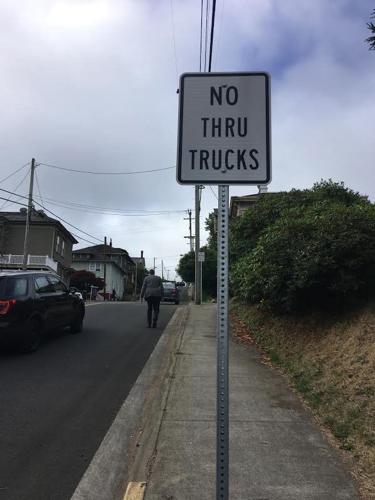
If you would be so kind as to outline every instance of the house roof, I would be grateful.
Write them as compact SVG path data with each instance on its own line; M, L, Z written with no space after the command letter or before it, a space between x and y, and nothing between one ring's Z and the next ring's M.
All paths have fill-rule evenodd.
M132 259L134 263L145 265L145 258L143 257L131 257L131 259Z
M56 219L47 216L43 210L36 210L32 209L30 221L32 226L33 225L56 226L65 236L71 240L73 244L78 243L78 242L74 237L64 226L61 222ZM27 211L26 209L22 209L18 212L0 212L0 219L4 220L9 223L19 225L25 225L26 221Z
M134 262L125 249L113 247L109 245L100 244L96 245L79 249L73 250L73 255L85 254L89 254L92 258L92 259L83 258L79 260L91 260L96 259L94 260L109 261L110 259L109 255L123 255L130 264L134 264Z

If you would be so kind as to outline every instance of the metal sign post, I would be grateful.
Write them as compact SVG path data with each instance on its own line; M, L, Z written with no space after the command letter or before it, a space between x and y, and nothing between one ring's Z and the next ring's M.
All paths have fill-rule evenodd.
M228 224L229 212L228 208L229 196L229 185L219 185L218 230L218 244L217 295L218 310L217 327L218 336L217 357L217 427L216 431L217 435L216 466L217 473L216 478L216 496L217 500L227 500L229 497L229 484L228 480L229 472L229 418L228 357Z
M217 290L218 302L217 333L218 337L217 356L217 463L216 496L217 500L229 500L229 448L228 325L228 275L229 269L228 246L229 184L266 185L271 181L270 105L269 75L260 71L259 73L186 73L181 76L179 94L179 123L177 165L177 181L182 184L193 184L197 185L212 184L219 185L218 212L218 249Z

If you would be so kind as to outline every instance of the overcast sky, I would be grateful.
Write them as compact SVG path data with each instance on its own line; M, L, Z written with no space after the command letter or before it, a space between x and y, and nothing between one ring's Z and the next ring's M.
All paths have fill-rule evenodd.
M182 72L199 71L200 0L1 0L0 63L0 99L1 103L0 142L1 180L35 157L38 162L65 168L101 172L138 171L172 167L176 164L178 94L178 77ZM375 112L375 51L370 51L364 41L370 34L366 26L375 3L369 0L218 0L212 71L267 71L271 74L272 102L272 191L311 187L317 180L331 178L375 199L375 144L373 127ZM39 188L35 185L35 194L43 198L45 207L92 236L86 236L66 224L69 230L95 243L106 235L116 247L124 247L134 257L144 250L147 265L151 267L154 256L159 274L162 257L172 279L179 256L188 250L188 224L182 211L194 207L194 188L177 185L174 168L158 172L122 176L78 174L41 165L37 169ZM26 196L28 189L27 167L0 184L3 189L13 190L23 180L16 192ZM202 228L207 215L218 204L212 190L206 186L202 199ZM134 216L102 214L103 210L86 210L81 206L65 209L58 201L126 211ZM255 187L230 187L231 196L258 192ZM18 210L20 206L8 204L0 210ZM155 215L137 211L171 211ZM80 239L79 248L90 244Z

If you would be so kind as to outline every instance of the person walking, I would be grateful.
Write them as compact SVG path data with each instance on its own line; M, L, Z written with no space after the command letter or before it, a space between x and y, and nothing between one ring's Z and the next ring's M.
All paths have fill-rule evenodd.
M162 281L160 277L155 275L154 269L151 269L149 275L145 277L142 287L141 292L141 299L145 298L148 306L147 313L147 324L150 329L151 325L152 320L152 327L156 329L159 312L160 302L163 295L163 286Z

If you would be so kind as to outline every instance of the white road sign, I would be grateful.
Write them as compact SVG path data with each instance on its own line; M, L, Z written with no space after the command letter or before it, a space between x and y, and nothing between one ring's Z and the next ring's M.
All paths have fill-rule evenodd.
M177 179L180 184L268 184L271 179L270 110L269 76L265 73L185 73L180 77L179 102L179 124L177 166Z
M205 262L205 252L198 252L198 262Z

